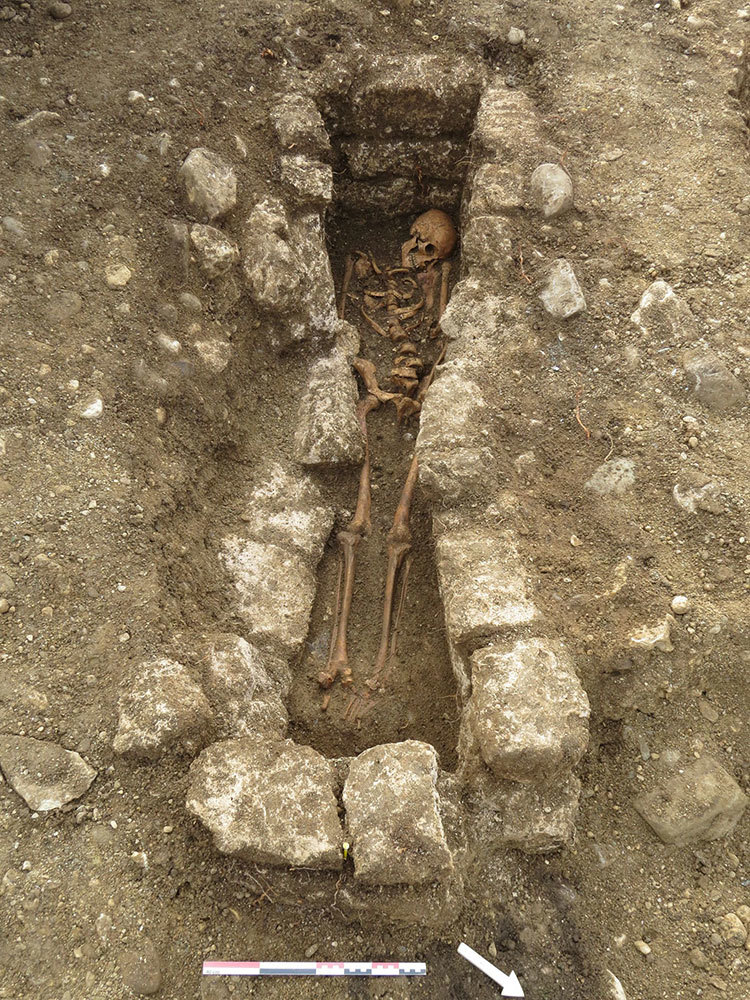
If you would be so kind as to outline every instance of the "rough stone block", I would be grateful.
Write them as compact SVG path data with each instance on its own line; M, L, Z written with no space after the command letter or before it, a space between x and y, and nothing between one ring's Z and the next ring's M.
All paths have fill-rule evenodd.
M461 181L466 171L464 144L450 139L419 140L411 139L400 139L356 138L342 142L342 148L346 156L351 176L356 179L368 179L384 174L414 178L420 170L424 178L439 178L444 181Z
M507 166L497 163L488 163L481 166L474 175L469 211L469 216L477 216L512 213L524 207L525 180L522 172L517 166Z
M299 302L303 277L297 256L288 242L277 233L264 231L257 226L248 228L244 242L244 254L243 267L247 287L255 303L262 309L282 315L293 311Z
M545 785L525 785L515 784L508 787L502 815L502 841L508 846L516 848L530 854L547 853L571 845L575 837L575 827L581 788L580 781L572 774L563 781Z
M540 295L541 300L546 311L556 319L567 319L586 311L586 302L574 271L570 263L562 257L552 263L548 273L546 283Z
M283 93L276 96L272 102L271 119L279 142L282 148L308 152L320 156L329 151L330 145L321 114L312 98L296 93Z
M412 740L373 747L363 752L351 763L343 794L347 825L355 867L355 877L361 882L378 885L411 884L440 879L453 868L453 859L447 844L440 813L440 801L436 786L438 775L437 753L431 745Z
M654 339L669 339L677 337L682 340L693 340L698 336L699 331L697 322L686 302L678 296L667 282L660 280L654 282L644 291L638 307L631 317L631 322L640 329L643 334Z
M262 652L239 636L224 633L211 638L204 659L203 687L214 712L220 739L247 737L283 738L289 718L282 697L288 689L289 672L286 664Z
M496 277L503 277L516 271L516 265L513 258L512 245L513 232L508 219L504 216L492 215L480 215L471 217L468 225L462 232L462 263L472 273L485 272Z
M155 761L166 749L171 747L187 753L195 753L209 738L212 719L211 708L202 690L196 685L185 667L177 661L163 658L141 664L119 701L119 727L112 746L116 753Z
M304 155L281 156L281 179L299 204L311 204L324 208L331 202L333 194L333 175L331 166L311 159Z
M573 206L573 188L571 179L567 172L559 164L545 163L537 167L531 175L530 184L530 192L532 203L547 219L559 217L570 210Z
M446 531L437 538L437 568L448 633L453 642L462 645L532 622L539 614L529 598L526 583L513 533L509 531L495 531L482 527L465 526Z
M701 840L712 840L725 836L733 830L748 803L748 798L731 775L714 758L704 757L690 764L681 772L658 784L653 790L638 797L634 802L635 808L663 842L671 844L684 845Z
M334 334L338 324L333 280L319 212L304 213L289 221L282 204L270 198L255 206L243 228L243 269L246 286L257 307L279 320L278 347L308 338L311 333Z
M296 653L301 647L306 635L315 595L316 585L315 578L306 561L295 551L270 544L234 536L223 539L220 557L232 580L237 594L237 612L245 624L250 638L261 645L269 644L289 654Z
M486 283L472 277L461 280L454 288L441 321L441 330L443 334L465 361L468 371L468 363L475 364L478 369L486 369L488 363L507 339L509 323L505 307L505 299L492 294L487 290Z
M0 735L0 768L7 782L32 810L42 812L56 809L82 796L89 788L98 773L77 752L69 751L54 743L23 736L9 735Z
M425 211L431 207L450 211L459 204L461 193L461 185L439 181L431 183L427 192L421 189L415 177L383 177L376 180L341 180L337 185L337 201L351 213L369 215L375 212L387 216L394 216Z
M506 645L494 644L472 654L472 693L462 721L462 744L474 742L486 765L500 778L524 782L544 782L564 774L578 763L588 744L589 703L568 655L560 646L537 639L517 641L509 650ZM471 761L464 761L470 769Z
M333 526L334 514L332 508L326 506L318 489L309 477L286 469L275 462L262 468L258 482L250 492L242 517L248 536L260 542L269 542L282 548L293 548L303 555L312 569L316 567Z
M212 221L227 214L235 207L237 188L236 176L232 167L218 154L205 148L195 148L188 154L179 171L179 176L184 186L188 201L197 212Z
M302 867L327 870L340 870L343 864L342 833L334 791L336 782L333 766L313 749L287 741L241 739L215 743L201 754L191 767L186 806L212 832L218 850L261 864Z
M487 424L487 405L478 384L464 376L461 363L452 362L444 366L428 392L423 405L416 447L419 463L420 481L435 500L456 500L469 494L487 495L492 477L493 461Z
M239 250L236 244L231 240L220 230L214 227L198 224L191 226L190 238L201 268L209 279L219 277L229 272L239 259Z
M477 62L460 59L453 54L449 62L440 54L406 55L379 56L372 62L370 70L356 82L350 92L350 98L340 120L340 127L350 134L386 136L392 133L407 132L429 137L442 133L456 133L470 128L485 78Z
M297 427L295 434L295 458L305 466L348 464L360 464L364 456L364 442L356 415L358 392L356 382L347 358L335 350L331 355L316 362L311 369L307 387L300 403Z
M517 89L509 89L502 81L491 85L484 91L477 113L472 143L478 150L479 158L494 160L506 165L513 163L525 165L529 158L537 156L541 141L541 129L534 104L524 91Z

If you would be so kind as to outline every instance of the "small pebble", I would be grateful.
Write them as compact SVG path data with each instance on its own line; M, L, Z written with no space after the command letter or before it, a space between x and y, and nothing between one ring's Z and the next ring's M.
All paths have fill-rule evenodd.
M690 607L690 601L685 595L676 595L671 602L671 609L673 613L681 615L687 613Z
M719 717L719 713L708 701L701 699L698 704L700 714L709 721L714 723L718 721Z
M708 965L708 961L703 951L698 948L694 948L690 952L689 956L691 964L695 967L701 969L705 969Z
M64 20L71 16L72 12L72 8L70 4L66 2L61 2L61 0L56 0L56 2L51 3L48 10L51 17L56 20Z
M319 944L315 943L307 948L304 953L306 958L310 958L314 956L317 952L319 948Z
M635 946L638 951L645 956L651 954L651 948L647 943L642 940L635 941Z
M120 265L111 265L106 268L105 275L107 285L111 288L124 288L128 283L132 276L132 272L125 264Z
M526 36L524 31L516 27L511 27L508 32L507 39L510 45L516 45L522 44L525 40Z
M750 906L744 905L739 905L736 910L736 914L740 919L746 927L750 926Z
M9 611L10 605L6 598L2 598L0 601L0 614L5 614Z

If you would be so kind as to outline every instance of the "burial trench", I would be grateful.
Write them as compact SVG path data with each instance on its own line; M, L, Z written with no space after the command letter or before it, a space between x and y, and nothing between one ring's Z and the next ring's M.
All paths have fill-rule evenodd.
M550 149L529 96L471 63L377 56L365 71L333 72L306 91L280 94L271 116L280 148L280 186L251 208L241 261L248 295L278 351L300 356L306 382L292 434L294 461L270 459L253 470L244 490L242 517L211 542L230 608L222 630L207 627L192 671L172 655L143 664L121 701L116 751L154 760L170 745L196 756L186 807L209 830L219 851L247 860L264 873L278 902L291 901L398 920L442 927L460 913L473 853L517 848L533 854L557 849L573 839L580 784L573 772L588 744L588 702L569 651L535 605L533 575L524 563L519 533L524 508L500 465L493 411L498 379L516 342L530 333L527 303L519 293L512 241L531 199L529 179ZM377 261L396 263L411 220L429 208L447 209L458 224L461 251L453 256L451 297L434 341L426 329L413 334L428 367L445 341L447 351L416 420L399 427L388 405L371 413L373 531L361 548L349 638L354 685L334 684L325 712L316 678L327 662L338 571L336 533L348 516L334 501L337 486L346 481L351 515L364 448L355 408L363 393L352 371L352 358L365 354L385 384L394 350L360 315L365 288L353 286L348 323L337 316L336 302L346 258L354 250L372 251ZM368 697L368 711L350 711L351 691L361 691L377 648L383 604L386 535L414 451L420 464L412 521L414 558L392 671ZM563 177L538 202L548 220L570 207Z
M330 757L344 756L378 744L409 739L422 740L435 747L445 770L454 771L457 763L458 694L451 666L434 556L431 505L423 491L417 489L410 513L411 551L403 608L396 632L396 655L388 660L387 677L375 696L365 687L366 711L353 710L351 687L333 684L328 710L321 711L322 696L313 681L327 667L332 629L331 603L336 591L340 555L334 529L318 569L318 585L306 649L295 672L289 699L291 736ZM327 244L339 306L349 258L369 254L381 271L398 268L416 216L437 208L458 221L468 159L472 98L467 94L468 121L451 123L451 129L425 142L424 123L416 122L408 93L403 93L402 130L385 140L357 131L357 120L348 107L327 117L326 129L331 138L334 185L332 202L326 217ZM395 406L388 402L369 415L367 420L371 457L371 533L358 547L354 598L349 623L349 657L357 690L372 674L381 638L387 559L387 538L414 452L419 423L418 415L399 421ZM399 351L397 344L377 333L364 314L383 329L386 322L382 296L389 282L369 267L365 276L351 275L345 315L360 337L359 355L375 363L378 382L387 392L396 390L389 377ZM433 264L433 304L404 321L421 362L420 379L430 372L443 347L437 322L441 273L439 260ZM417 304L425 296L413 280L417 272L400 276L403 309ZM460 250L457 246L450 257L449 290L459 278ZM353 467L348 474L353 509L359 470ZM369 298L368 290L374 290L380 301Z

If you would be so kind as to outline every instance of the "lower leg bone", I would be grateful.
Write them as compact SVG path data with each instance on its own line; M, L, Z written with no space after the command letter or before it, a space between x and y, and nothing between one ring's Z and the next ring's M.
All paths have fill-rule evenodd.
M375 396L368 394L366 398L357 405L357 418L364 438L365 456L360 475L360 480L356 510L347 527L338 533L342 564L341 582L337 596L336 616L333 629L329 659L326 670L319 675L319 683L324 687L330 687L339 675L343 684L349 684L353 681L348 661L347 638L348 623L352 602L355 576L356 550L362 538L370 533L370 513L371 505L369 444L366 422L367 415L381 404ZM324 698L324 709L328 707L328 699Z
M367 682L368 686L376 688L387 664L391 645L391 629L396 581L399 570L411 547L411 532L409 527L410 509L418 473L418 462L416 454L412 460L399 503L395 513L393 525L388 535L387 546L388 564L387 568L383 616L380 645L372 677ZM405 592L402 593L399 603L398 619L405 598Z

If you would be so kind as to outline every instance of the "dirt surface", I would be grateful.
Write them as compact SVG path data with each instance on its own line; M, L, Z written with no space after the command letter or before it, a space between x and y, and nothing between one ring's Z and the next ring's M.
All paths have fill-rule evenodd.
M63 1000L129 998L143 965L164 997L492 997L499 993L454 954L460 939L518 974L528 997L604 998L612 969L630 999L750 996L750 950L729 946L717 934L716 919L750 902L750 814L727 839L686 847L662 845L631 806L634 797L658 781L665 755L713 756L750 791L748 676L750 651L747 409L716 413L693 398L679 358L694 342L643 337L628 319L653 279L667 279L695 312L702 341L749 387L747 88L738 97L736 72L748 28L748 12L715 0L678 4L568 0L552 3L277 3L73 3L69 16L53 18L45 1L0 6L2 428L0 434L1 732L50 740L81 754L99 773L86 797L49 814L33 814L7 784L0 785L0 997ZM343 920L335 906L321 913L275 903L252 868L222 857L184 806L189 758L166 757L157 765L133 765L113 755L118 688L130 665L180 647L181 638L232 621L210 543L238 518L249 477L268 456L292 460L291 427L308 360L304 349L278 357L243 296L214 292L169 240L167 220L190 220L176 174L189 149L207 145L235 163L241 197L223 228L239 240L243 214L277 182L277 149L267 120L275 95L330 54L453 51L488 66L530 95L576 186L576 211L550 230L523 221L517 280L536 324L535 336L518 345L516 368L496 374L495 431L507 456L507 485L524 506L523 558L537 573L539 606L571 646L592 705L591 743L580 774L584 787L576 846L554 856L529 858L513 852L475 857L463 917L444 933ZM291 696L294 736L328 754L352 753L376 741L416 736L433 742L451 769L456 722L430 543L429 509L419 496L415 508L416 553L400 654L415 672L393 693L381 727L325 732L314 675L336 571L333 540L324 555L310 638ZM426 960L425 981L200 982L202 959L303 958ZM385 536L408 463L409 440L382 412L373 421L378 506L359 608L380 604ZM545 263L563 254L573 262L587 298L588 314L561 332L537 301ZM671 652L631 655L626 639L636 629L663 621L674 595L688 596L691 610L675 619ZM635 487L623 497L597 497L583 487L598 465L610 456L634 459ZM718 484L711 503L691 514L674 503L673 488L683 475ZM192 347L200 337L231 343L231 364L211 375ZM354 505L356 478L322 483L342 517ZM361 610L355 654L372 657L373 621ZM124 289L107 286L105 268L124 262L133 274ZM506 42L511 26L526 31L522 46ZM80 416L99 397L101 418ZM185 345L179 356L164 348L165 338Z

